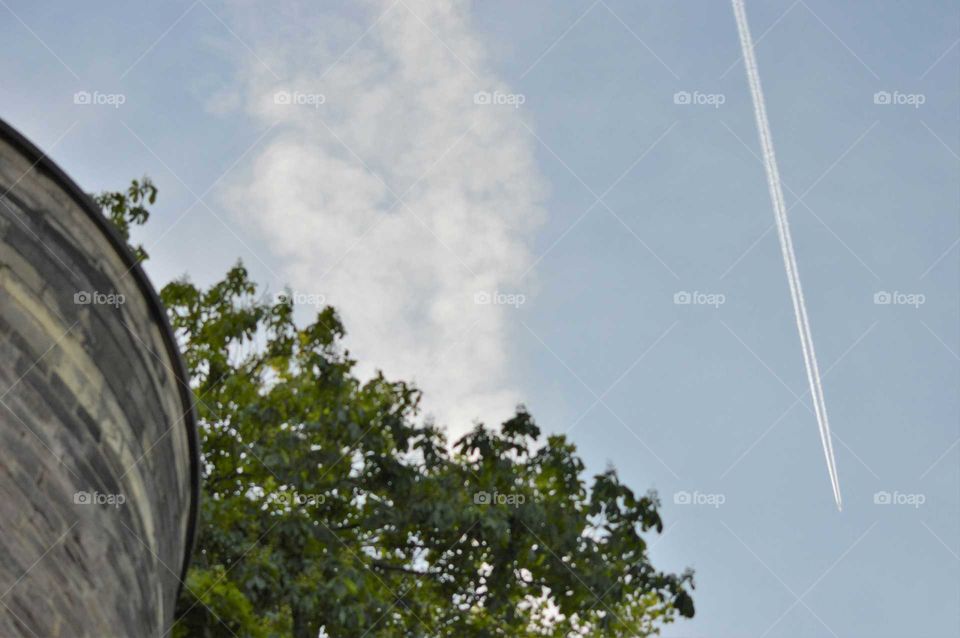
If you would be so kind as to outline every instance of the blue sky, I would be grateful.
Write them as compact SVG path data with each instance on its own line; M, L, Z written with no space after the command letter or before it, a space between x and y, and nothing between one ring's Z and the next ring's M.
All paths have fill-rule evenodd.
M3 0L0 7L5 80L1 115L44 149L87 190L109 189L147 172L160 185L160 204L140 238L151 254L148 271L157 286L183 274L210 283L239 257L271 292L291 285L306 318L320 299L342 308L354 351L371 365L422 384L428 411L459 433L475 418L495 421L522 399L546 431L569 433L593 471L612 463L635 489L660 491L667 529L650 551L659 568L697 570L697 618L665 629L665 637L953 636L960 632L960 406L958 120L959 12L954 2L839 4L817 0L747 2L756 48L835 440L844 511L834 508L811 405L730 5L719 1L432 2L288 3L266 10L253 2L38 3Z

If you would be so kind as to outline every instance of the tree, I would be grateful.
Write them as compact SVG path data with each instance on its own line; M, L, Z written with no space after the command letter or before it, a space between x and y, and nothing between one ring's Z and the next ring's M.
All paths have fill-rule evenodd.
M158 190L149 178L145 176L140 180L133 179L126 192L104 192L93 196L94 201L100 207L124 240L129 242L131 225L144 225L149 218L149 212L145 205L153 205L156 200ZM142 245L134 245L127 243L139 263L146 260L148 256Z
M333 307L324 308L306 327L295 323L290 296L265 299L239 263L219 282L202 290L185 279L168 284L161 293L190 371L198 414L202 453L203 494L197 547L180 602L174 633L177 637L358 636L647 636L677 617L693 617L692 573L665 574L651 566L642 533L663 530L655 493L638 496L609 469L586 482L584 464L563 435L545 437L523 405L498 429L480 425L450 445L442 429L419 417L420 392L409 384L377 376L364 382L353 373L355 363L343 346L345 330ZM147 217L134 215L144 181L127 192L102 194L125 229Z

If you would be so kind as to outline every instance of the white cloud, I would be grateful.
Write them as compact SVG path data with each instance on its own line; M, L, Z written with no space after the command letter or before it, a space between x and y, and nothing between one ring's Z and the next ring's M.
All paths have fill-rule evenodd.
M226 187L231 209L266 240L283 265L283 274L295 290L320 292L341 312L348 330L348 345L368 375L375 366L391 377L414 380L425 392L425 410L460 433L477 417L492 424L509 415L520 397L510 359L511 306L504 303L476 304L475 293L499 291L531 296L529 278L519 279L533 260L529 244L542 219L543 184L534 159L534 139L522 125L523 109L509 104L475 104L476 92L508 94L510 89L488 70L483 42L470 28L468 3L457 0L390 0L367 3L364 14L350 18L318 14L308 2L284 8L283 14L267 16L238 13L238 30L255 52L240 74L247 111L263 125L279 122L275 134L256 151L251 170ZM381 21L330 69L330 65L381 15Z

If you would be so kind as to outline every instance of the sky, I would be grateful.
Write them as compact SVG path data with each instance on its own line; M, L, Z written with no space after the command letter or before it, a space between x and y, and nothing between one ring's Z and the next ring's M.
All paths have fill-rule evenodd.
M593 473L612 465L636 491L658 490L665 532L651 539L651 557L661 570L695 569L697 618L665 628L666 637L952 637L960 634L960 182L957 177L960 147L960 7L950 1L833 3L822 0L753 0L747 7L833 432L844 510L836 511L809 394L731 6L718 0L427 1L287 2L42 3L0 0L0 42L4 71L0 116L26 134L89 192L120 188L147 173L161 194L148 226L134 235L152 255L146 269L156 287L185 274L201 285L214 281L239 258L270 295L289 287L303 321L327 302L340 310L362 370L418 382L427 412L457 435L478 419L497 424L523 401L545 431L570 436Z

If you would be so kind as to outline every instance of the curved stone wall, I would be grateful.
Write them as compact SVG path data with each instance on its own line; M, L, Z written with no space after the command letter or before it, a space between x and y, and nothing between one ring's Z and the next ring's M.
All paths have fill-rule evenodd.
M161 636L169 628L192 546L199 493L196 428L185 372L164 312L146 276L92 201L54 164L14 130L0 120L0 636L72 637Z

